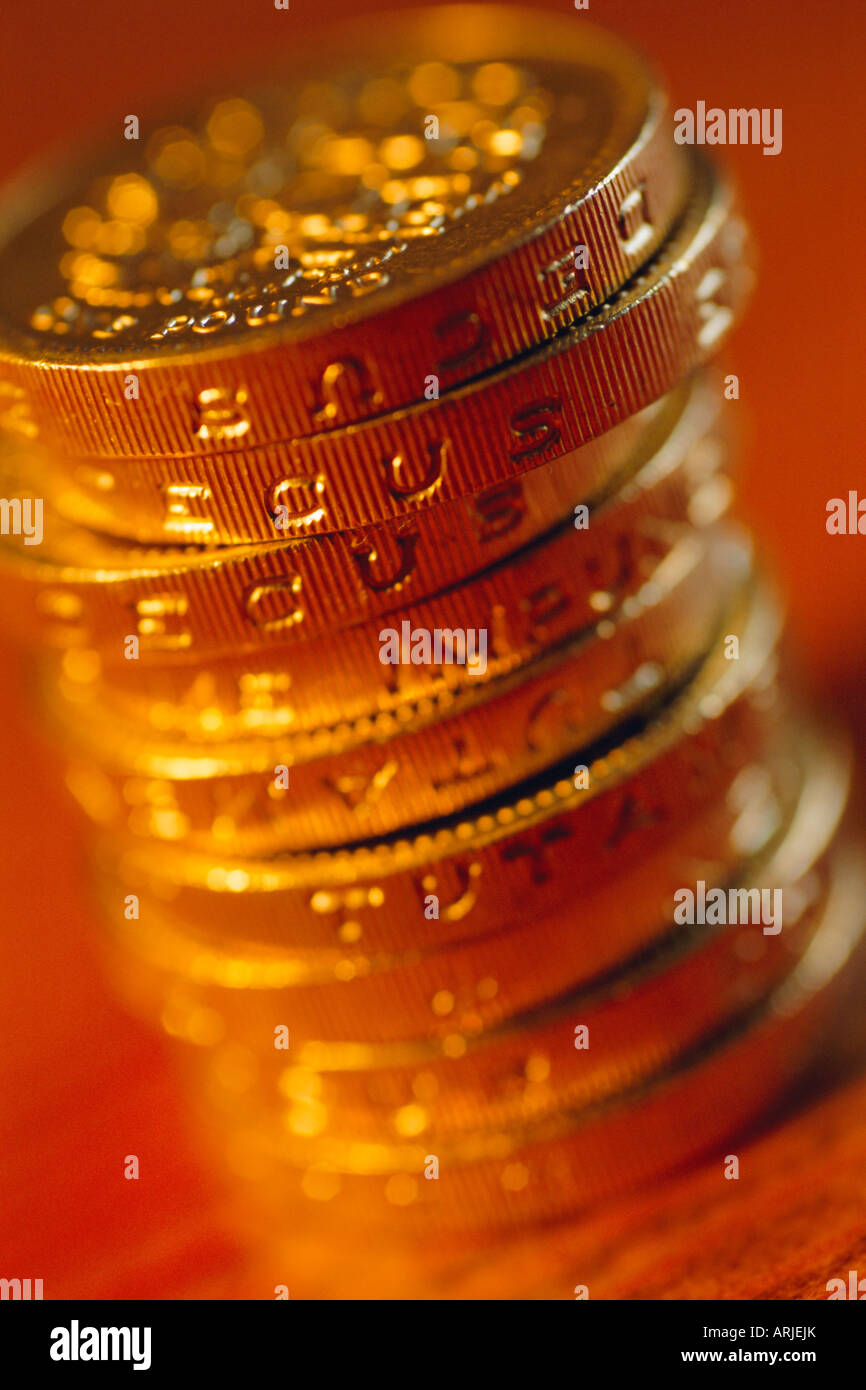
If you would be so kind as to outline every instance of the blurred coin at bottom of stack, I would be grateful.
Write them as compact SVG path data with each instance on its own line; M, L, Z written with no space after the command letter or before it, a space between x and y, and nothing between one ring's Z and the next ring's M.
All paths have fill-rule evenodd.
M428 1135L415 1140L315 1140L290 1133L283 1123L239 1125L232 1134L230 1118L223 1113L216 1128L232 1172L253 1179L261 1215L267 1221L287 1220L306 1200L334 1203L341 1220L386 1227L389 1214L398 1230L490 1228L521 1225L563 1216L640 1186L730 1140L785 1091L825 1043L834 1019L838 1022L860 977L865 879L856 854L843 850L832 875L821 919L804 952L781 982L673 1062L602 1103L555 1115L519 1131L468 1134L462 1143L441 1142Z
M795 809L761 851L733 865L725 880L701 880L710 892L721 886L735 913L731 923L675 924L675 900L668 905L668 924L650 949L620 960L610 970L570 988L571 954L567 939L585 935L584 908L580 902L565 910L550 942L540 930L538 945L560 960L563 981L540 1005L480 1033L389 1046L292 1040L289 1057L272 1045L282 1022L292 1016L291 996L264 994L257 1015L237 1016L230 1002L190 982L164 979L160 1004L163 1027L170 1032L197 1016L211 1016L212 1030L201 1063L210 1096L238 1118L262 1109L271 1124L277 1114L287 1129L299 1135L334 1134L345 1129L359 1138L465 1135L540 1116L568 1105L596 1103L673 1060L779 981L804 949L822 913L829 882L830 847L846 804L847 763L842 753L799 726L792 746L805 766ZM710 872L707 868L683 862L680 875ZM143 970L149 969L131 941L126 948ZM761 925L763 908L772 907L773 920ZM585 1048L575 1040L583 1027L587 1032Z

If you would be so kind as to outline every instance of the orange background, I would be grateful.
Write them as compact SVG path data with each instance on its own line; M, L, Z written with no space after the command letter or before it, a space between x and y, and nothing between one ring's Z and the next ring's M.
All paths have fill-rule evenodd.
M866 215L862 146L866 101L860 58L866 44L866 6L856 0L728 0L714 5L687 0L592 0L588 15L562 0L549 8L615 28L650 55L667 82L674 104L783 108L784 152L772 159L753 146L716 151L738 179L761 253L759 288L726 357L741 379L741 400L728 406L744 423L743 509L789 596L792 634L813 687L864 732L866 537L829 537L824 528L826 500L861 487L864 287L861 244ZM4 907L0 954L0 1125L0 1276L44 1277L46 1296L205 1297L254 1293L249 1267L223 1222L215 1181L204 1175L185 1127L168 1057L157 1040L121 1015L102 984L89 947L90 913L82 876L79 825L60 792L58 762L30 735L17 658L5 652L0 685L5 824L0 846L0 889ZM4 78L0 100L0 176L5 177L56 140L106 124L211 75L230 74L280 42L297 49L312 21L369 8L333 0L292 0L289 12L276 11L269 0L209 0L206 5L167 0L42 1L38 6L6 5L0 13ZM142 1181L122 1181L122 1160L128 1152L141 1156Z

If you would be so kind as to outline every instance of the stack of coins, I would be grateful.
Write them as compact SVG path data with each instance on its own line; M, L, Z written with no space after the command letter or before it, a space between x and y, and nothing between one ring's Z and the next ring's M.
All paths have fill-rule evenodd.
M6 622L39 650L38 704L63 749L67 785L92 822L93 880L105 917L106 956L128 1001L189 1047L196 1094L236 1173L255 1178L271 1218L286 1222L326 1201L341 1222L435 1232L534 1226L637 1185L720 1145L758 1115L816 1055L850 982L862 924L862 880L842 830L849 777L844 749L812 725L780 676L781 613L744 532L729 519L733 463L726 381L708 365L743 309L752 277L747 229L725 179L674 139L671 114L652 74L623 46L582 21L463 6L350 26L264 79L187 102L165 118L125 117L101 157L36 199L0 251L0 385Z

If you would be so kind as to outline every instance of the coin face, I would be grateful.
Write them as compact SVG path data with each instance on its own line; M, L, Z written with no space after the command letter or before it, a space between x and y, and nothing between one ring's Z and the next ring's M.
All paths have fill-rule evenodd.
M318 72L290 58L276 78L223 89L155 121L144 118L113 133L111 152L7 243L0 259L0 332L19 351L57 362L140 357L250 342L272 335L301 338L374 315L389 305L456 280L539 236L591 192L637 143L658 99L645 69L615 42L585 27L511 12L463 7L418 17L388 16L375 34L367 28L327 46ZM652 234L639 225L651 254Z

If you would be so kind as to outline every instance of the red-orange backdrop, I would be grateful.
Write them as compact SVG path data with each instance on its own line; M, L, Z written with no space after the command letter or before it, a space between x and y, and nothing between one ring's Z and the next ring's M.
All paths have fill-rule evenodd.
M589 13L563 0L545 7L616 28L653 57L678 105L782 107L785 149L777 159L748 146L719 152L739 180L761 253L760 288L728 354L741 382L740 412L747 431L743 507L789 595L794 636L814 686L856 721L866 669L861 633L866 622L866 537L828 537L824 529L825 502L858 486L866 493L861 459L863 260L860 242L866 215L861 143L866 116L861 57L866 41L866 7L858 0L728 0L715 6L690 0L591 0ZM3 1120L1 1274L45 1278L47 1296L205 1296L243 1293L245 1285L185 1136L169 1067L158 1043L120 1015L109 999L85 944L88 913L75 820L59 793L59 769L22 727L27 708L14 657L8 654L0 678L5 795L0 877L4 908L0 953L0 1116ZM6 5L1 16L3 82L0 100L0 176L4 177L57 139L120 118L160 92L173 93L211 73L230 73L244 60L279 43L297 49L312 21L372 7L339 0L291 0L290 11L277 11L270 0L209 0L206 5L155 0L120 6L114 0L43 0L38 6ZM122 1154L138 1152L147 1182L120 1181Z

